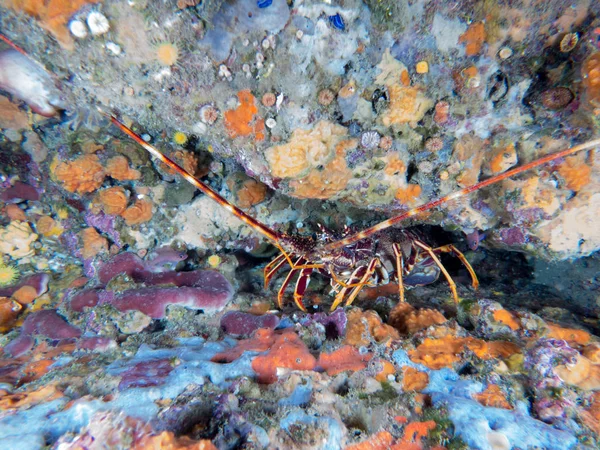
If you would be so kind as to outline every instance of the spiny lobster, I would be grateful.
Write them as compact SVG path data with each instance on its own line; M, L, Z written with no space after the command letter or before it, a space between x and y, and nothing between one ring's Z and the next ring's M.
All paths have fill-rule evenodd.
M473 288L477 288L479 283L474 270L462 253L453 244L433 248L424 243L415 230L390 228L397 223L478 190L537 167L579 152L600 146L600 138L548 155L409 210L362 231L353 232L347 226L339 235L319 225L320 232L313 236L293 236L273 230L230 203L216 192L147 142L118 119L112 115L100 110L115 125L155 157L176 172L201 191L272 242L282 253L264 267L265 289L284 264L290 265L290 270L278 292L278 307L282 307L285 290L296 275L297 277L293 298L299 309L307 311L302 301L314 270L331 278L332 288L336 295L330 310L335 310L346 298L346 306L351 305L364 286L389 283L395 279L398 284L400 301L405 302L405 285L422 285L435 282L441 272L449 284L455 304L459 301L456 285L438 257L441 253L453 253L464 265L471 276ZM27 53L0 32L0 39L27 58ZM379 233L388 230L385 234Z
M464 265L471 276L473 288L477 288L479 283L474 270L461 252L452 245L433 248L424 243L415 230L391 228L395 224L446 203L529 170L578 152L600 146L600 138L548 155L412 209L359 232L353 232L347 227L338 235L321 225L316 236L293 236L273 230L230 203L224 198L154 147L112 115L103 113L119 128L157 159L178 173L194 186L272 242L280 251L279 255L265 266L264 273L265 288L283 266L287 264L291 267L278 292L278 307L282 307L285 290L296 276L296 282L293 298L299 309L306 311L302 300L309 284L310 278L315 270L331 279L332 288L336 295L330 310L334 310L345 300L346 306L351 305L363 287L368 285L383 284L396 280L398 284L400 302L405 301L405 285L422 285L434 282L441 272L449 284L455 304L459 301L456 285L438 257L441 253L453 253Z

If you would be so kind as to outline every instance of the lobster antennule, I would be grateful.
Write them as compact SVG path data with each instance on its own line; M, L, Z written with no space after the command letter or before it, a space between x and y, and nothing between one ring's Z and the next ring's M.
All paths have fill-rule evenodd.
M570 148L545 156L523 165L487 179L440 198L436 199L405 212L364 230L337 241L327 244L323 248L326 252L343 247L354 243L392 226L404 220L429 210L453 200L463 197L473 192L524 172L564 157L574 154L578 152L591 149L600 145L600 138L598 138Z
M105 112L99 108L99 111L110 119L112 123L146 150L153 156L182 176L182 177L220 205L229 211L253 229L269 239L278 246L280 234L253 218L237 207L228 202L227 200L213 190L208 186L165 155L153 146L145 141L137 134L115 117Z

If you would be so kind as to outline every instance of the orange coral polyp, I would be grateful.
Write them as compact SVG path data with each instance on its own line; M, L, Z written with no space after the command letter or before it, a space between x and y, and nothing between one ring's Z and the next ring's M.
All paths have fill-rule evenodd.
M490 384L484 391L478 394L472 395L478 402L484 406L488 406L497 408L508 409L513 409L499 386L495 384Z
M565 181L567 188L576 192L580 190L590 182L591 178L591 167L585 163L585 154L576 155L565 158L565 162L558 167L558 172Z
M416 184L410 184L404 188L398 189L394 197L403 204L409 204L413 202L420 196L421 192L421 187Z
M338 144L335 158L324 167L323 170L314 169L304 178L300 180L294 180L290 182L290 187L294 189L293 196L300 198L306 198L327 199L344 190L352 176L352 172L347 166L345 158L346 150L348 147L352 148L356 147L356 140L346 140Z
M239 341L236 347L228 351L217 354L210 360L214 362L227 363L236 360L246 351L267 352L254 358L252 362L252 369L256 372L258 383L270 384L277 381L277 369L282 368L294 370L313 370L316 366L317 361L296 333L290 330L285 330L278 332L266 328L262 328L255 331L251 338Z
M106 166L106 171L109 176L114 179L121 181L137 180L141 177L141 173L138 171L129 167L129 163L126 157L121 155L118 155L108 160Z
M259 383L269 384L277 381L277 368L285 368L293 370L313 370L316 366L316 360L302 341L297 334L292 331L285 331L281 334L275 335L274 342L267 354L257 356L252 362L252 368L257 374L257 378Z
M250 179L245 181L240 189L237 193L238 202L238 206L242 208L248 208L255 205L260 203L265 200L267 192L267 188L264 184L252 179Z
M258 111L255 100L255 98L249 90L243 90L238 92L238 99L240 103L236 109L232 110L227 110L224 114L225 126L231 138L249 136L253 135L256 141L260 141L264 140L264 120L256 115Z
M80 234L83 242L83 246L81 250L82 257L86 259L94 257L100 253L108 251L108 243L107 239L102 236L97 232L95 228L91 227L83 230Z
M94 154L88 154L71 161L63 162L59 163L54 170L54 175L58 181L62 183L65 190L82 194L92 192L101 186L105 178L105 171L100 162L98 157Z
M372 357L372 355L368 353L362 354L355 346L346 345L331 353L321 353L317 365L325 369L328 375L333 376L345 371L351 371L353 372L365 369L368 362Z
M127 208L128 198L127 194L124 188L120 186L116 186L99 191L97 195L97 200L100 204L104 212L109 215L118 215L124 212Z
M388 323L399 331L404 334L413 334L421 330L428 328L433 325L439 325L445 323L447 319L439 311L432 309L416 309L405 302L400 302L390 311Z
M466 350L470 350L478 357L485 360L499 357L506 358L514 354L519 352L519 347L512 343L504 341L496 341L488 342L470 337L462 337L447 336L437 339L426 338L415 350L409 351L409 356L412 361L416 363L420 363L431 369L437 370L446 367L450 367L456 362L460 361L460 354Z
M576 346L587 345L591 339L591 335L587 331L579 329L564 328L552 323L547 323L549 330L547 337L554 339L565 340L568 344L572 346Z
M405 366L403 369L403 373L402 386L405 391L414 391L419 392L426 388L429 383L429 375L425 372L420 371L412 367Z
M153 214L152 209L152 201L145 199L140 199L135 202L135 204L126 209L121 215L125 220L126 224L130 226L132 225L136 225L147 222L151 219Z
M508 326L511 330L515 331L521 328L520 323L516 317L510 312L504 309L500 309L493 312L493 319Z
M392 435L387 431L380 431L367 439L365 441L347 446L344 450L388 450L390 449L394 439Z
M485 27L483 22L478 22L470 25L468 29L459 37L459 43L465 43L465 54L468 56L474 56L480 53L482 47L484 43L486 38L486 34Z
M396 156L392 156L389 160L388 164L384 170L385 174L389 176L393 176L405 173L406 171L406 166L403 161Z
M380 343L386 341L395 340L400 338L398 331L392 327L383 323L379 315L374 311L362 311L359 309L353 309L347 313L348 322L346 328L346 333L344 341L345 344L356 346L365 346L370 344L371 338Z

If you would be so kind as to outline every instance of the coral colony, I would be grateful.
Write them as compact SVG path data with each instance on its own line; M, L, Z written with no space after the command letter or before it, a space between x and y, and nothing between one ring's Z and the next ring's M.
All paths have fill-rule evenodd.
M253 0L209 1L5 0L0 3L0 448L5 449L397 449L599 449L600 445L600 3L591 1L504 2Z

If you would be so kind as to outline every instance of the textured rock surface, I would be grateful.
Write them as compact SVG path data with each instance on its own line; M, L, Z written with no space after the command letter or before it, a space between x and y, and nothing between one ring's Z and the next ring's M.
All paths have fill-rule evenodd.
M164 130L168 136L177 131L196 136L195 145L242 166L246 172L282 194L302 199L335 200L337 210L364 224L372 219L369 214L353 215L350 206L393 214L519 163L527 162L542 154L536 149L562 147L598 134L598 124L594 118L592 84L580 80L592 79L597 49L593 25L584 19L598 13L595 2L581 2L573 11L559 0L522 8L535 19L515 22L503 19L515 13L511 6L497 4L491 14L479 8L458 12L442 2L426 9L422 4L383 5L355 0L340 5L306 2L291 7L279 0L258 5L252 0L214 2L180 10L169 4L128 5L110 1L102 2L109 33L77 38L49 28L60 40L58 45L43 30L48 11L24 10L39 22L18 20L19 2L9 2L0 22L3 32L49 69L61 83L67 112L74 126L97 128L102 124L92 105L99 104L133 119L168 153L169 144L159 137ZM495 202L489 189L443 208L443 213L430 216L426 221L469 232L492 229L501 246L566 258L589 254L600 245L581 210L591 204L590 215L596 210L595 198L572 183L557 166L524 175L525 179L540 179L539 195L555 197L557 208L542 215L530 213L522 192L506 191ZM305 156L296 143L322 134L324 122L344 132L316 139L327 144L322 149L314 142ZM504 230L524 234L520 240L506 238ZM316 209L302 221L323 220ZM579 224L577 231L560 232L571 221ZM84 21L89 13L84 7L74 18ZM467 152L461 149L467 139L477 144ZM264 220L272 215L265 209L254 212ZM592 159L579 163L597 172ZM62 18L68 13L62 10L52 13ZM260 101L270 95L277 101Z

